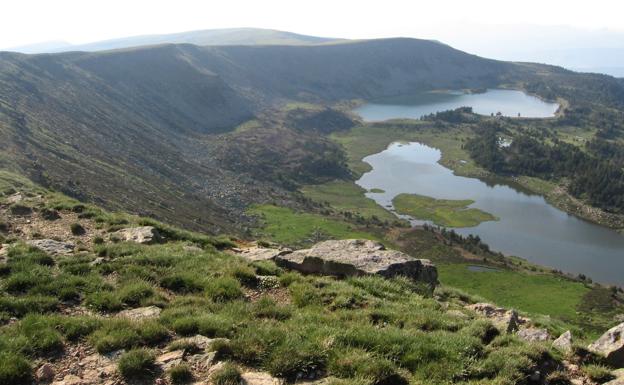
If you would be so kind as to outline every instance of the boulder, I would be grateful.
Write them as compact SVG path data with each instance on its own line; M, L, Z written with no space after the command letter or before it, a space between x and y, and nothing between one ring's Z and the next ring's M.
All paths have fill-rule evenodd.
M124 310L117 314L118 317L126 318L134 320L140 320L147 319L156 318L160 315L161 311L160 307L153 306L147 306L149 307L144 307L132 309Z
M156 229L152 226L143 226L139 227L135 227L122 229L118 231L111 234L111 238L114 238L123 241L140 243L141 244L148 244L158 242L160 239L159 235Z
M406 276L416 281L423 282L433 287L438 283L436 267L427 259L415 259L402 252L393 250L386 250L383 245L375 241L352 239L350 240L331 240L318 243L311 248L277 256L274 261L280 266L305 273L344 276L380 275L384 277Z
M50 382L54 379L55 373L54 367L49 363L45 363L39 367L36 372L35 377L38 381L43 382Z
M568 353L572 351L572 336L570 331L568 330L553 341L552 346L556 349L562 352Z
M606 331L601 337L591 344L589 345L588 349L592 352L605 357L609 363L617 367L624 367L624 322Z
M66 255L70 254L74 251L75 245L70 242L62 242L50 239L39 239L37 240L29 240L25 242L29 245L38 248L51 255Z
M272 260L279 256L287 254L292 252L292 250L286 248L282 249L270 248L266 248L256 246L248 248L243 248L234 250L236 254L250 261Z
M18 203L24 200L24 196L20 193L18 192L16 193L11 195L6 198L7 203L12 204Z
M524 322L523 321L515 310L507 310L503 308L494 306L494 305L487 303L479 303L471 305L467 305L466 308L484 316L492 321L493 324L500 330L509 333L519 330L519 325Z
M533 342L546 341L550 339L550 335L546 329L536 328L525 328L527 329L522 329L517 332L517 336L522 339L529 342Z

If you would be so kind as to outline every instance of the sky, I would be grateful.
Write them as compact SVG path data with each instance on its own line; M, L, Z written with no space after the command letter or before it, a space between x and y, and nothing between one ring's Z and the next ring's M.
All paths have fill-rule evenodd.
M410 0L357 1L333 0L298 1L292 0L239 0L207 1L177 0L173 1L153 0L5 0L0 7L0 49L46 41L61 40L76 44L134 35L176 32L199 29L238 27L263 27L320 36L354 38L369 38L395 36L430 38L463 34L467 27L478 29L488 25L528 24L533 25L571 26L583 29L598 30L602 29L623 30L624 2L617 0L578 1L574 0L534 0L512 1L477 0L465 1L433 0L428 1Z

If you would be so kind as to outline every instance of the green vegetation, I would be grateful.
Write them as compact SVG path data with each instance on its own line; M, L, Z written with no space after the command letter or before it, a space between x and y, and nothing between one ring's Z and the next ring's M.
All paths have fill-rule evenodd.
M425 196L414 194L400 194L393 199L393 203L398 213L408 215L417 219L433 221L436 225L448 227L473 227L485 221L491 221L498 219L490 214L475 208L466 208L475 202L471 200L453 200L437 199Z
M172 384L182 384L187 383L192 381L193 377L192 370L188 364L183 363L173 366L168 370L168 374Z
M83 235L87 232L86 231L82 225L78 223L72 223L70 226L71 233L78 236Z
M354 225L347 222L315 214L296 212L290 209L286 208L268 205L254 206L248 213L259 216L263 222L261 229L261 234L273 241L287 245L297 245L314 243L324 239L344 239L351 238L380 239L373 234L363 231L358 230Z
M335 209L341 211L346 211L367 217L372 217L374 216L382 220L394 221L398 219L391 213L380 206L373 200L365 196L365 190L351 181L333 181L319 185L308 185L301 189L305 196L317 202L327 203ZM377 192L383 192L378 190Z
M385 190L378 188L373 188L368 191L371 193L385 193Z
M213 374L211 378L212 382L216 385L237 385L241 384L242 380L241 373L237 366L236 366L231 363L226 363L225 365Z
M118 362L118 370L124 377L130 379L135 378L146 377L154 373L155 365L155 359L154 355L151 351L144 349L136 349L123 353Z

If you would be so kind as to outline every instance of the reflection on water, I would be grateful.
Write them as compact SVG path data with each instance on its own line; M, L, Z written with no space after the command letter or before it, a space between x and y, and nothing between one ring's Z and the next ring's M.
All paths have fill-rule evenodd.
M372 171L365 173L357 183L365 189L380 188L386 192L366 195L382 206L392 205L392 198L401 193L415 193L441 199L471 199L475 201L472 206L490 213L500 218L498 222L485 222L475 227L455 230L464 235L473 234L478 235L495 250L508 254L520 256L536 263L573 273L581 273L604 283L624 284L624 236L610 229L588 222L566 213L548 204L541 196L527 193L516 186L501 183L494 178L486 182L478 179L456 176L448 169L437 163L440 158L439 150L417 143L402 144L392 144L385 151L364 158L372 167Z

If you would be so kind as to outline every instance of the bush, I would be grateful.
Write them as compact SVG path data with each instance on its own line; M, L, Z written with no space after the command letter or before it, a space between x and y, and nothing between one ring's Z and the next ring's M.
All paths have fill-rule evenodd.
M70 229L72 234L78 236L83 235L87 232L86 231L82 225L78 223L73 223L70 225Z
M212 382L216 385L238 385L242 383L242 379L240 370L234 365L230 363L226 363L223 367L214 373L211 377Z
M30 384L32 380L32 369L29 362L24 357L20 355L7 352L0 353L0 384L23 385Z
M96 245L100 245L104 243L104 239L102 237L98 236L96 236L95 238L94 236L93 243Z
M146 377L153 374L155 370L155 356L151 351L144 349L133 349L121 355L118 364L118 370L122 376L128 379L143 377Z
M188 364L179 364L172 367L168 370L168 374L171 380L171 383L176 384L181 384L189 382L193 379L192 371Z

